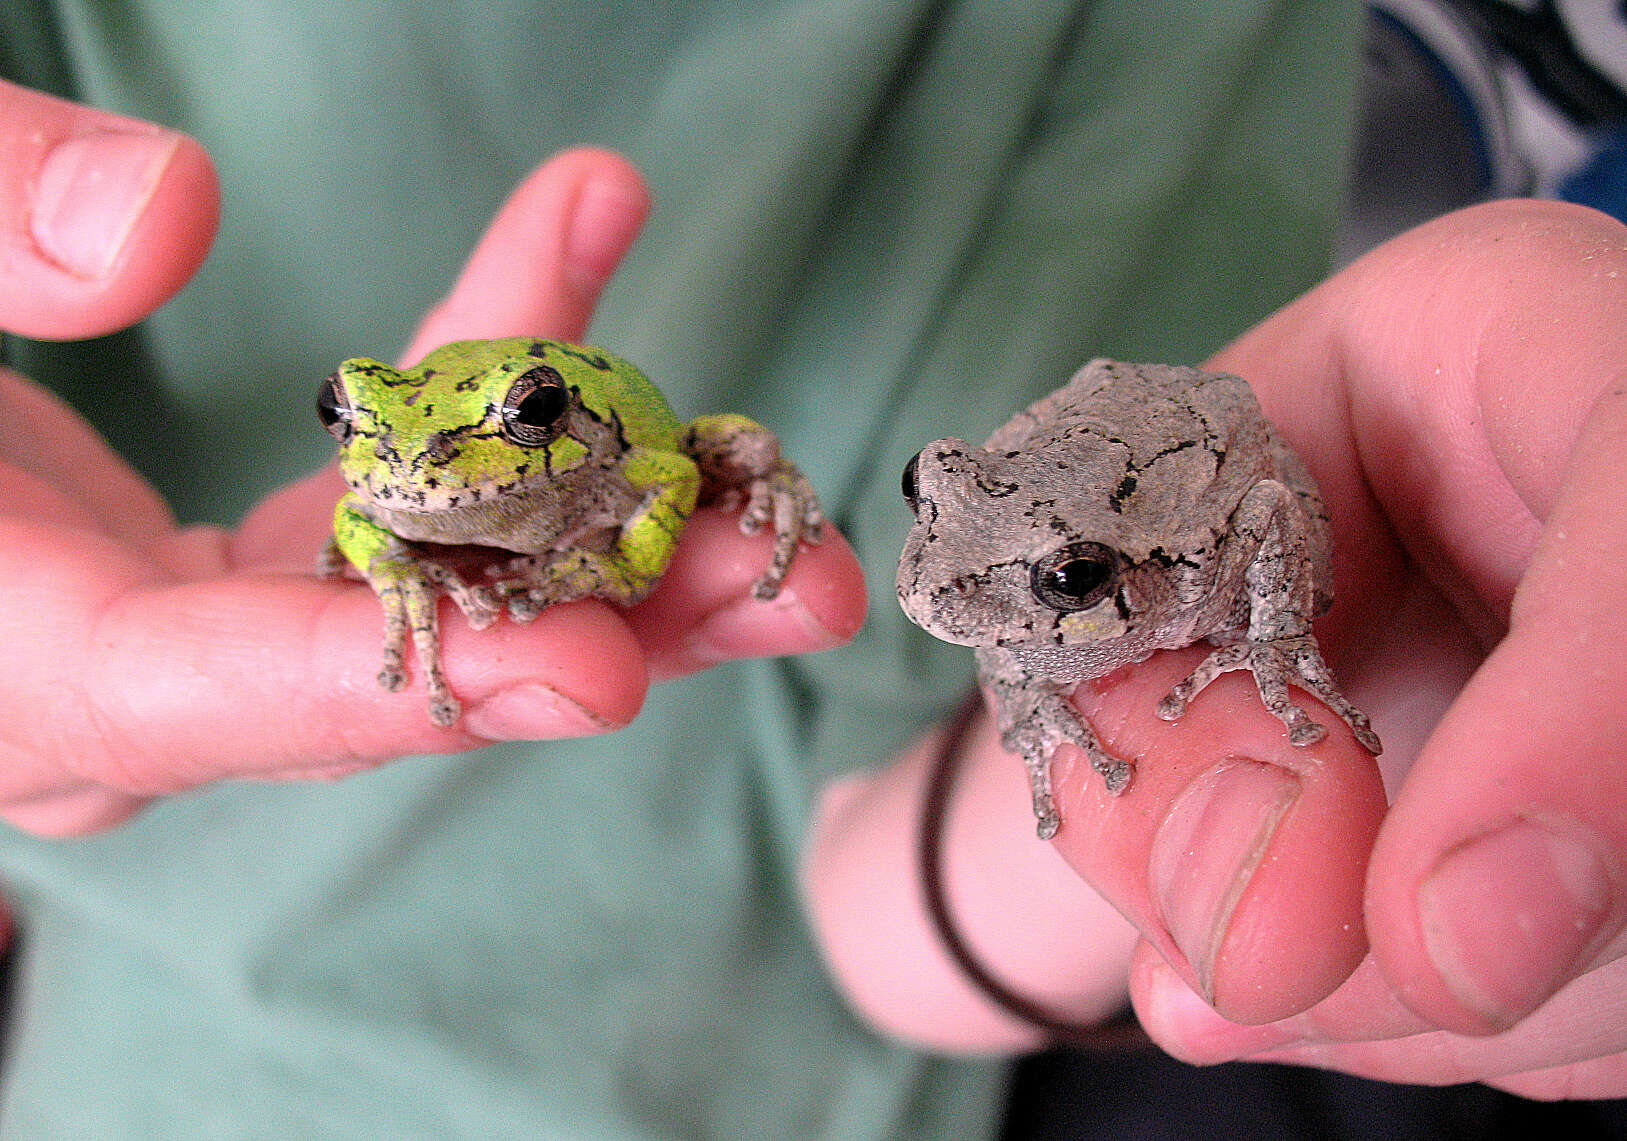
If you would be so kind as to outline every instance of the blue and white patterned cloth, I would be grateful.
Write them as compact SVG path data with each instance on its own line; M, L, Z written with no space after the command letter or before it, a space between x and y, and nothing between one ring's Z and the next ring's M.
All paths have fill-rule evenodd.
M1497 196L1532 195L1586 203L1627 221L1627 5L1618 0L1374 0L1371 18L1363 104L1345 238L1346 254L1354 254L1402 228L1453 208Z

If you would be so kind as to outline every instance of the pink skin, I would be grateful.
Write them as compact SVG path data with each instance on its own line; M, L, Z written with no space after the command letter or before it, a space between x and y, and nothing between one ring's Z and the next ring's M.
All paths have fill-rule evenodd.
M203 149L191 139L138 122L81 107L0 82L0 284L0 328L31 337L72 340L104 334L138 321L174 294L202 262L215 232L219 197L213 167Z
M1246 334L1211 363L1249 376L1268 411L1315 471L1335 518L1338 604L1317 630L1353 701L1370 713L1387 746L1380 765L1394 805L1385 813L1373 770L1339 727L1311 751L1288 750L1236 674L1200 696L1179 726L1159 727L1149 710L1186 661L1168 654L1086 688L1075 698L1112 746L1137 758L1136 786L1116 802L1060 756L1063 828L1053 847L1125 914L1139 936L1128 984L1144 1026L1172 1053L1202 1061L1252 1057L1299 1061L1402 1081L1484 1080L1533 1096L1627 1095L1627 1025L1618 1015L1627 990L1627 792L1619 774L1627 728L1627 571L1627 229L1596 213L1562 204L1513 202L1456 213L1394 240ZM951 824L950 868L1005 868L1003 890L983 889L964 872L949 881L966 932L1005 981L1064 1010L1090 1011L1116 985L1106 967L1088 975L1082 963L1125 942L1113 922L1079 923L1082 889L1039 874L1050 852L984 784L987 767L1020 786L1021 770L983 735L970 755L954 818L1003 817L1008 835ZM1039 1037L995 1013L950 969L922 971L932 996L866 988L849 944L867 935L826 901L864 907L827 880L832 837L865 836L872 850L846 859L878 884L915 877L906 843L921 766L908 756L884 775L848 782L828 798L809 877L812 902L836 976L869 1013L896 1032L973 1049L1033 1044ZM943 959L927 929L916 923L920 945L894 948L919 964ZM1002 908L1021 895L1023 924L1013 933ZM961 1020L950 1034L930 1020L945 1010Z
M446 607L444 633L448 674L468 710L460 726L444 731L427 721L419 686L392 695L375 684L382 613L365 584L319 580L312 573L341 486L330 468L269 496L238 529L178 528L164 503L72 412L19 375L0 374L0 577L7 602L0 623L10 665L0 688L0 817L41 835L76 835L115 825L158 796L225 779L327 779L413 753L467 749L497 739L538 739L612 731L636 715L649 681L748 653L792 653L833 647L851 636L863 616L864 596L859 567L839 537L801 553L780 600L754 608L748 593L773 540L741 536L730 519L699 517L679 548L680 579L630 613L592 601L557 607L526 626L504 623L475 634ZM0 86L0 176L7 272L0 275L0 321L29 335L71 337L125 325L160 304L196 267L211 238L217 189L205 155L192 141L150 131L163 173L122 196L107 184L141 163L103 166L87 184L71 171L49 189L50 209L82 228L61 243L101 276L83 281L39 253L30 216L39 138L61 138L112 125L125 134L148 130L12 87ZM581 149L557 155L522 182L494 220L452 291L425 320L405 360L445 340L518 334L580 338L602 287L643 224L649 197L637 170L612 153ZM93 217L119 200L136 205L133 221ZM124 235L118 255L98 256L95 235ZM75 216L74 191L90 194Z

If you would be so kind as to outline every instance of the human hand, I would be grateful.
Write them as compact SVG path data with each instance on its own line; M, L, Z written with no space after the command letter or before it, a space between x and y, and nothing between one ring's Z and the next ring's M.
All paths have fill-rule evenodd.
M1157 729L1142 711L1164 683L1154 662L1109 693L1081 694L1086 710L1146 742L1138 774L1169 766L1213 773L1237 754L1268 762L1291 777L1247 766L1263 804L1202 800L1203 837L1143 860L1123 854L1152 820L1162 838L1215 777L1138 789L1142 805L1105 804L1075 777L1063 800L1075 837L1057 841L1074 866L1120 901L1140 889L1159 906L1127 909L1143 933L1131 984L1142 1023L1166 1049L1193 1060L1280 1059L1412 1083L1484 1080L1533 1096L1618 1096L1627 1092L1627 1027L1616 1012L1627 993L1627 798L1611 767L1626 729L1627 643L1615 617L1627 600L1627 510L1627 229L1594 213L1554 204L1506 203L1452 215L1395 240L1244 336L1212 363L1249 377L1273 417L1315 470L1336 521L1339 604L1318 629L1353 700L1370 713L1388 748L1381 761L1394 803L1382 819L1357 754L1343 735L1311 763L1265 755L1222 724ZM1248 702L1246 678L1210 710L1228 701ZM1247 835L1241 862L1223 837Z
M1396 801L1387 814L1377 767L1331 714L1325 742L1294 749L1242 674L1215 682L1174 725L1157 720L1156 702L1191 666L1199 651L1166 654L1083 686L1074 697L1112 753L1136 759L1136 784L1116 799L1067 747L1054 764L1064 825L1051 847L1032 843L1020 764L996 748L985 720L969 739L945 834L945 875L964 936L1007 987L1076 1022L1101 1017L1113 970L1126 964L1125 935L1055 873L1057 852L1135 925L1133 993L1143 1024L1169 1050L1195 1060L1280 1057L1410 1082L1491 1079L1524 1093L1626 1093L1619 1016L1627 800L1608 773L1623 728L1619 702L1627 645L1607 617L1627 599L1623 379L1627 231L1597 214L1552 204L1508 203L1451 216L1392 242L1240 339L1211 363L1249 377L1268 412L1314 470L1335 519L1337 607L1317 624L1322 645L1355 705L1369 712L1387 747L1381 764ZM1019 1048L1044 1039L956 975L908 887L893 902L914 939L910 983L929 986L929 1002L862 956L867 935L843 916L874 911L872 898L852 899L855 860L878 882L917 883L912 852L894 877L883 874L883 844L919 818L925 769L920 751L878 777L848 782L826 799L809 891L837 976L872 1018L905 1034L955 1048ZM1501 834L1505 852L1468 843Z
M772 539L741 536L732 519L705 511L692 519L660 588L628 613L594 601L555 606L526 627L505 623L475 634L448 610L444 633L447 672L469 711L455 730L431 725L416 686L394 695L376 685L382 612L366 585L313 576L341 486L331 468L272 495L235 531L178 527L160 498L67 408L21 377L0 374L0 582L5 582L4 637L13 666L0 681L0 817L38 834L77 834L116 824L154 797L227 778L293 779L337 776L405 754L471 748L495 739L567 737L619 728L636 714L649 678L693 670L726 658L827 648L851 636L863 613L859 568L839 536L802 553L777 600L761 604L749 596ZM0 279L0 325L34 337L78 337L111 330L154 309L195 270L211 238L217 194L207 158L195 142L10 87L0 92L0 223L8 270ZM422 323L407 359L450 339L524 334L579 338L601 289L641 226L648 196L635 170L604 151L559 154L524 181L499 213L446 300ZM107 165L85 158L87 136L110 125L117 133ZM69 140L64 170L41 168L51 141ZM43 215L65 219L63 234L42 237ZM129 156L148 148L148 166Z

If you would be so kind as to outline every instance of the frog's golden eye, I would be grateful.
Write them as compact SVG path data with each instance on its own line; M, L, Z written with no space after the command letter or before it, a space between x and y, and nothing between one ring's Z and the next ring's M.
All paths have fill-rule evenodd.
M339 381L339 376L336 371L321 384L317 395L316 408L319 419L328 432L342 444L348 440L352 431L354 413Z
M1078 542L1061 547L1033 565L1030 574L1030 588L1035 599L1048 608L1065 613L1086 609L1108 595L1116 583L1120 557L1112 548L1093 542Z
M506 394L501 411L504 435L513 443L527 447L546 446L562 434L566 425L566 414L570 404L569 390L560 374L550 366L542 365L529 370L517 379Z

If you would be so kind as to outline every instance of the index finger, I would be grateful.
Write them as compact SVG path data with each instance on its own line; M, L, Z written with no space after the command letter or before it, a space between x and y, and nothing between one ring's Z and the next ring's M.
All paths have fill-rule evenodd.
M1200 655L1191 649L1166 654L1081 686L1073 698L1111 755L1134 760L1136 776L1128 790L1113 796L1080 753L1064 745L1054 765L1057 795L1064 822L1053 843L1065 859L1123 912L1193 988L1229 1020L1247 1023L1273 1021L1305 1009L1334 991L1360 962L1367 946L1361 918L1365 861L1386 809L1381 778L1372 758L1336 718L1324 716L1329 736L1312 746L1291 746L1280 722L1265 709L1250 679L1234 674L1222 677L1197 697L1178 723L1163 722L1155 713L1159 698L1188 673Z
M474 250L451 293L423 320L403 358L410 363L442 344L461 339L533 336L576 341L585 333L599 295L641 229L650 207L649 193L638 170L622 156L597 148L580 148L559 153L545 162L513 191Z

